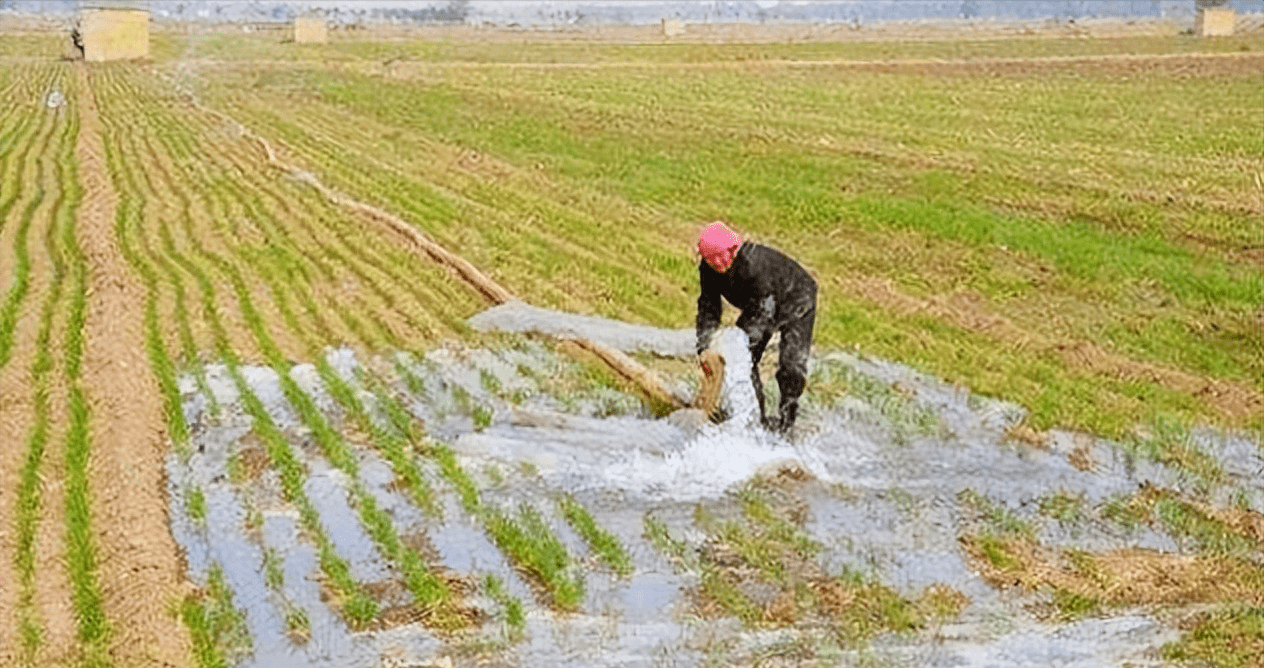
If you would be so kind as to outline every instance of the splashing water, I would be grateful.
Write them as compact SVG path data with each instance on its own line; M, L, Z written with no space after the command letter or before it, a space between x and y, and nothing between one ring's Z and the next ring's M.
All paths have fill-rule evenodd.
M654 498L692 500L718 496L761 470L782 463L794 462L817 477L826 476L822 453L806 444L794 444L761 428L756 395L749 376L750 360L745 333L734 327L718 331L712 345L726 360L721 403L731 417L719 425L707 423L695 431L680 428L664 420L651 420L633 417L593 418L567 416L548 425L501 425L480 433L464 433L453 446L465 455L531 460L545 480L571 490L614 489Z
M754 473L778 464L795 462L818 477L826 474L820 454L811 449L797 446L762 428L756 394L748 370L752 367L747 335L739 329L730 326L717 332L711 346L725 358L725 373L722 386L721 404L728 412L729 418L719 425L705 424L696 435L683 441L677 449L657 458L642 452L624 465L608 467L603 485L617 485L643 492L667 492L674 498L696 499L721 494L727 489L750 478Z

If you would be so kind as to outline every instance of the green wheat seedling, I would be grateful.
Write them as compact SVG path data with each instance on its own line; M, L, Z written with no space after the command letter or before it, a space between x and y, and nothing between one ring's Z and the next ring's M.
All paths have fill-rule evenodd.
M1199 449L1193 441L1189 426L1173 416L1158 416L1148 427L1145 434L1128 439L1123 442L1124 449L1134 455L1173 467L1194 477L1194 483L1202 493L1206 493L1224 481L1226 476L1222 467L1216 459Z
M373 324L372 337L355 316L335 305L340 315L362 340L378 345L382 342L398 350L404 344L391 328L386 326L378 314L383 311L397 315L426 340L437 340L440 330L434 326L433 315L435 311L449 311L443 324L452 332L463 328L459 317L449 312L450 306L470 299L468 294L462 299L453 299L458 295L446 281L435 282L437 275L432 267L421 277L402 270L402 266L417 260L400 254L399 249L384 245L376 235L360 235L357 225L344 223L345 217L334 217L327 206L314 204L313 197L324 197L313 191L293 191L307 196L283 200L281 194L274 194L268 180L261 180L256 188L287 207L294 204L308 211L309 215L277 217L277 221L288 223L273 228L296 248L300 237L310 238L311 251L304 251L304 261L317 267L326 279L332 280L336 275L326 258L349 271L359 284L368 287L381 306L365 304L359 312ZM262 200L248 189L239 194L250 210L261 212L264 206ZM298 223L301 234L288 232L289 223ZM414 304L425 305L425 313L415 313Z
M287 635L294 641L300 643L305 643L311 638L311 627L309 618L304 610L292 604L287 604L284 615L287 631Z
M621 577L627 577L633 572L634 567L627 553L616 537L600 527L585 507L569 495L559 497L557 502L562 514L573 529L583 538L595 555Z
M207 511L205 495L203 491L200 487L192 487L186 491L185 500L187 511L191 520L198 526L205 527L207 516Z
M536 578L548 592L554 605L563 610L576 610L583 599L585 587L583 576L577 570L565 548L544 521L536 510L528 505L522 504L516 518L499 510L488 508L484 510L484 520L487 531L499 547L521 568Z
M396 398L387 393L385 386L371 374L360 372L359 376L362 383L370 387L377 404L382 410L389 426L385 428L372 423L376 441L380 444L383 452L414 504L434 516L442 515L442 506L410 453L425 449L419 423L411 418Z
M224 580L222 570L218 564L213 564L207 575L207 584L204 589L186 598L181 607L181 615L192 636L195 656L200 668L225 668L236 663L252 651L253 643L246 624L244 611L233 606L231 589Z
M1211 612L1200 615L1193 630L1179 640L1165 644L1161 649L1162 659L1180 664L1208 665L1217 668L1247 668L1258 662L1260 638L1264 638L1264 606L1242 603L1222 606Z
M239 301L262 349L280 378L283 393L302 421L309 428L327 460L348 475L352 482L349 491L359 510L361 521L372 539L386 557L399 565L409 588L416 596L420 604L433 609L448 601L451 596L445 583L434 575L416 553L402 544L388 514L377 508L375 499L358 480L358 463L351 450L309 397L288 374L288 365L266 332L239 275L228 266L223 266L236 289ZM350 386L342 381L322 356L317 358L317 368L331 394L351 412L360 415L372 431L372 422ZM462 625L463 619L457 614L443 614L445 609L438 609L433 621L444 626ZM274 296L285 317L296 331L300 331L294 316L274 284Z
M228 668L228 663L225 659L212 629L214 625L209 603L204 595L194 593L187 596L180 604L180 618L190 633L194 660L199 668Z
M274 368L282 377L283 391L302 419L312 430L327 459L348 474L352 482L349 491L359 510L362 524L386 558L399 565L407 585L421 605L433 611L431 622L444 627L464 626L464 619L445 606L452 598L446 584L432 573L417 553L403 545L389 516L377 507L376 500L356 478L355 459L345 443L326 421L307 396L290 378L283 363L274 359ZM381 450L395 453L395 460L408 466L403 441L377 424L359 399L354 388L339 376L318 351L313 350L317 360L316 367L321 378L331 395L374 440ZM301 331L296 318L275 282L270 281L278 304L293 330ZM272 350L272 345L261 337L260 342L265 351ZM245 295L240 295L243 305L249 304Z
M69 387L67 404L69 423L65 438L66 489L65 493L66 531L66 551L77 623L77 635L84 648L83 662L87 667L107 665L106 646L110 630L103 608L97 573L96 545L93 537L88 465L90 446L89 430L91 411L80 384L82 367L87 300L87 262L76 236L77 211L82 202L83 192L78 180L72 142L63 142L59 169L62 173L59 181L66 184L65 206L58 209L62 245L68 255L71 284L71 296L66 330L64 366ZM68 118L71 127L70 136L78 136L78 115L72 113Z
M985 533L1001 538L1018 538L1031 539L1035 537L1036 527L1031 523L1022 519L1002 505L996 504L985 496L971 489L966 488L957 495L957 499L962 506L981 516Z
M376 617L377 609L376 604L351 577L348 563L335 552L331 541L325 532L318 513L303 490L306 472L261 402L241 376L235 365L229 365L230 372L237 384L243 406L254 421L255 430L279 473L283 498L298 508L301 525L317 546L321 568L340 600L343 613L354 627L362 627Z
M860 275L890 278L903 295L965 293L1026 331L1042 331L1042 316L1056 303L1102 304L1101 308L1065 310L1070 335L1083 341L1104 332L1103 345L1143 360L1259 387L1258 333L1251 325L1261 292L1258 272L1223 249L1257 245L1257 227L1243 224L1246 201L1203 195L1225 182L1252 186L1238 174L1243 156L1258 155L1259 137L1247 120L1257 86L1240 74L1168 87L1168 95L1185 97L1192 84L1210 100L1138 123L1112 125L1130 149L1106 146L1086 157L1072 149L1092 142L1103 129L1084 111L1105 104L1143 104L1155 94L1152 83L1093 76L1019 77L999 108L995 87L967 79L951 96L913 75L890 73L804 79L789 69L754 76L735 67L703 72L675 68L666 83L636 67L554 73L535 83L513 79L509 69L475 65L423 93L414 84L314 65L298 75L275 67L271 81L248 90L238 85L244 73L229 67L213 74L206 90L267 135L278 136L340 189L400 212L446 242L473 248L475 265L493 266L532 303L571 304L616 318L633 309L639 319L669 327L687 321L687 299L668 305L648 290L642 299L628 298L627 287L652 281L628 281L614 268L574 260L612 255L587 248L603 218L645 220L640 208L671 201L676 220L700 220L719 214L753 224L814 266L836 267L837 246L812 242L822 229L848 239L847 261ZM828 345L856 342L867 351L966 382L975 391L1032 407L1036 428L1061 424L1116 436L1125 433L1148 404L1218 420L1217 410L1143 380L1087 374L1049 350L1011 352L1015 341L946 324L940 315L905 316L856 289L818 317L820 341ZM681 233L668 227L618 253L655 269L661 282L674 288L690 280L688 262L646 262L669 251ZM459 146L491 157L509 178L449 169ZM1005 138L1052 114L1064 120L1058 133L1030 135L1020 154ZM808 59L858 57L846 46L767 47ZM558 57L557 45L530 45L503 60L532 63ZM566 283L592 286L592 294L566 294L558 282L539 280L540 268L571 270ZM758 115L743 106L722 103L755 88L769 104ZM864 112L844 123L821 110L858 99ZM314 94L295 112L283 97L297 80ZM943 52L941 45L883 45L902 54ZM1045 167L1039 174L1013 169L1027 155L1042 155ZM665 110L628 102L662 95L681 102ZM661 64L698 56L668 49L646 59ZM918 252L913 266L889 252L892 242ZM759 170L750 172L743 141L760 147ZM1028 53L1029 45L1003 41L980 49ZM1208 242L1191 243L1173 230L1196 229ZM1206 316L1210 302L1226 305L1225 317ZM1149 40L1146 53L1165 53L1174 47ZM885 95L895 84L918 104ZM534 214L557 226L519 225ZM586 119L589 135L574 136L575 119ZM1174 205L1154 193L1186 192ZM1116 175L1117 184L1086 177L1085 173ZM1134 165L1138 149L1151 156L1142 170ZM908 144L907 127L918 127L916 149ZM928 148L943 159L925 163Z
M841 362L825 359L813 370L812 396L820 395L822 400L828 403L844 396L853 396L871 407L875 413L884 419L896 443L906 445L915 437L945 437L948 433L947 428L933 409L919 404L891 384L860 372Z
M495 574L489 573L484 576L483 583L483 589L502 609L505 623L508 628L508 639L512 642L523 638L525 627L525 618L521 600L507 592L501 579Z
M760 618L763 612L709 561L699 558L697 551L684 540L673 537L665 523L647 514L644 520L644 534L655 547L673 560L678 568L690 572L695 572L699 575L701 591L725 611L748 624L755 624Z
M157 303L160 281L158 272L150 261L151 253L142 254L133 238L133 231L139 224L141 203L144 195L124 157L125 149L121 132L107 122L104 145L106 160L118 197L118 204L115 221L115 236L119 241L120 249L129 265L139 273L146 289L144 325L146 352L164 400L164 409L171 438L178 448L187 448L188 428L183 414L173 362L165 349L158 324Z
M429 448L440 468L441 472L455 488L461 503L466 512L477 515L482 508L477 487L467 473L460 467L455 454L450 447L436 442Z
M10 151L4 151L4 183L8 185L0 199L0 231L7 225L10 212L16 205L22 192L33 192L23 209L14 243L14 261L10 286L0 305L0 368L4 367L10 359L18 310L29 289L30 273L30 258L26 240L29 233L30 219L45 196L45 191L38 181L38 167L44 161L30 159L32 151L41 156L47 149L54 126L47 115L31 115L44 122L32 122L30 116L24 125L26 129L14 140L21 142L22 149L12 156ZM29 181L36 181L27 188L14 186Z
M338 597L335 607L340 608L354 627L364 626L376 616L376 605L351 577L347 563L336 554L315 510L302 489L306 474L269 414L240 374L236 353L230 347L216 308L212 283L204 270L195 262L177 255L176 260L197 279L203 295L204 312L214 331L217 348L238 388L240 399L274 465L278 467L284 497L298 508L301 522L316 544L322 569ZM156 375L174 380L170 360L166 355L153 316L159 279L158 272L131 244L130 226L123 223L138 218L132 198L122 195L139 191L134 174L115 159L113 173L128 177L120 191L120 209L118 233L125 256L144 278L148 288L147 307L147 339ZM177 410L174 415L169 410L168 417L175 434L177 425L183 425L183 415ZM204 250L195 248L204 263L209 260ZM107 156L113 155L112 142L107 141ZM116 131L120 141L125 133ZM153 251L145 251L151 258ZM167 272L175 271L168 265Z
M647 513L643 521L644 530L643 534L659 551L664 553L674 560L679 567L685 570L696 570L699 566L697 554L683 539L677 539L673 537L665 523Z
M42 640L34 600L35 540L37 536L40 512L45 502L40 487L41 470L52 427L51 418L50 376L55 370L52 342L55 316L62 297L67 269L63 227L72 223L72 218L60 209L69 202L62 188L54 189L49 212L42 217L36 215L44 208L39 206L46 198L43 181L52 182L59 171L50 158L50 145L63 148L73 124L63 124L60 139L48 134L37 162L41 179L37 195L25 210L18 231L18 249L24 251L32 224L40 217L46 224L45 244L53 264L51 281L40 311L35 354L31 367L34 421L26 441L26 453L21 470L16 498L16 548L15 563L19 578L18 609L17 615L24 653L32 661ZM16 300L7 303L19 304L24 291ZM57 151L64 155L64 148Z

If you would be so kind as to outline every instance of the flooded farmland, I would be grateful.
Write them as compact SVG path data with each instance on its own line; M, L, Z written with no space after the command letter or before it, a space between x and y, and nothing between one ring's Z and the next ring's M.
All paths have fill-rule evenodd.
M1187 446L1218 462L1225 474L1212 482L1147 456L1144 449L1067 432L1027 433L1021 407L975 395L897 364L830 350L815 350L805 412L788 440L760 430L749 378L729 372L724 392L728 419L717 426L682 414L656 418L628 388L597 380L540 334L589 337L636 354L690 355L693 334L516 310L509 304L474 318L475 328L517 331L510 345L494 350L443 347L426 353L360 360L349 349L329 349L323 365L295 365L288 374L348 446L349 460L334 462L272 368L210 366L181 383L192 444L168 459L172 527L197 585L228 592L224 615L240 634L233 660L240 666L695 666L718 665L1072 666L1163 665L1161 647L1179 638L1182 609L1104 593L1112 586L1142 587L1108 569L1121 559L1154 566L1165 559L1195 560L1213 537L1181 529L1164 508L1264 510L1260 452L1247 437L1197 431L1184 434ZM300 465L302 502L296 504L258 431L259 417L245 408L244 393L256 398ZM409 553L451 590L461 623L439 623L408 582ZM374 604L375 615L358 622L322 562L326 544ZM410 483L382 433L414 428L405 457L420 475ZM549 546L550 562L526 556L498 529L515 517L525 542ZM365 427L329 387L330 372L352 389L376 427ZM724 330L717 341L733 369L749 364L740 331ZM1094 600L1080 585L1092 559L1104 594ZM667 380L688 397L696 382L687 374ZM365 505L389 519L390 531L375 529ZM1258 544L1226 547L1258 563ZM615 542L617 560L587 525ZM575 521L575 506L593 522Z

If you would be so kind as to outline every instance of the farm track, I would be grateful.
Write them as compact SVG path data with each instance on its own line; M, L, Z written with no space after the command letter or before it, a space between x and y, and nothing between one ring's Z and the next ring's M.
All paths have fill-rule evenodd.
M84 374L85 397L94 417L88 466L99 555L102 607L107 617L114 621L108 647L109 662L121 666L186 666L192 653L188 632L170 611L188 592L183 565L168 526L163 464L167 446L160 373L145 373L151 362L144 353L155 344L154 299L126 262L127 242L116 234L126 227L119 210L128 195L109 176L118 173L118 150L106 143L109 115L99 104L109 84L79 65L81 129L77 152L85 194L82 233L84 252L90 266L91 301L86 316Z

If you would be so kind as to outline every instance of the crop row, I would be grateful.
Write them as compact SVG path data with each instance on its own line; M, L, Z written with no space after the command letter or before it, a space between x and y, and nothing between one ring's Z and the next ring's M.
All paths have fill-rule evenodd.
M286 502L296 507L305 532L319 548L322 571L337 591L343 615L354 627L369 623L378 611L374 602L350 576L348 565L334 550L316 510L304 493L305 468L276 422L238 370L245 359L220 311L232 305L252 340L249 345L278 376L285 399L328 462L346 474L348 490L361 524L382 555L398 570L430 624L447 629L466 624L449 589L416 550L404 544L390 518L359 479L357 455L336 424L289 374L291 358L312 359L326 391L395 471L418 508L440 510L418 466L417 455L433 459L469 509L476 510L493 540L549 591L556 606L574 608L584 587L561 543L528 506L516 517L485 505L447 447L422 441L423 432L374 374L363 371L354 379L341 378L324 357L325 346L346 342L369 350L410 349L458 328L459 309L471 304L468 290L434 267L416 268L416 260L402 257L358 221L331 207L318 192L271 172L256 149L239 138L223 140L223 120L189 105L174 114L149 101L152 83L117 69L97 75L120 200L119 235L130 262L146 280L151 324L160 312L170 313L168 332L149 327L151 360L167 388L168 416L186 457L188 428L171 391L177 362L166 350L173 344L184 349L182 363L192 366L201 391L212 397L201 364L199 332L209 332L214 353L229 369L244 407L279 477ZM191 280L200 294L202 323L191 317L185 287ZM187 608L186 621L196 628L214 602ZM501 596L509 618L520 620L520 604ZM356 283L360 290L337 289L339 281ZM365 404L361 387L369 387L373 405ZM211 642L205 628L194 629L196 637ZM582 507L571 506L571 517L583 517ZM600 530L590 525L588 536L601 536Z
M13 558L20 649L26 661L59 653L88 665L102 665L108 633L97 574L88 470L91 412L81 384L87 297L87 262L77 236L78 211L83 198L74 157L79 128L75 84L65 65L24 65L6 72L6 109L0 127L0 232L6 254L3 299L0 306L0 372L29 380L27 401L11 397L7 419L21 428L21 462L11 519L16 532ZM51 601L64 594L57 581L65 577L78 641L48 635L47 617L60 607ZM43 567L48 559L65 564L65 569ZM48 489L62 489L62 499L46 495ZM48 487L46 479L65 480L60 486ZM14 368L18 362L30 364L29 369Z
M610 314L660 318L660 297L681 291L680 285L638 261L643 252L661 245L660 225L647 219L630 225L610 218L612 202L582 190L569 191L530 172L463 149L399 131L400 124L391 125L369 114L353 114L314 97L293 113L283 115L257 99L234 97L223 102L250 124L281 141L298 160L356 196L404 213L444 243L467 253L475 263L488 268L533 302L579 309L585 304L598 304ZM665 256L664 262L680 270L687 261L686 253ZM553 281L526 280L538 275L553 275ZM390 136L397 145L383 146L382 136Z
M787 66L694 68L679 62L669 78L656 68L435 67L378 75L373 67L336 69L305 61L259 71L225 67L204 76L200 95L224 105L259 132L278 138L289 158L353 195L397 212L474 260L528 301L667 326L689 321L689 222L720 216L794 254L817 272L825 288L817 336L823 345L853 345L1027 405L1036 427L1069 426L1119 437L1140 417L1165 413L1250 424L1257 417L1234 400L1189 401L1194 376L1221 380L1258 404L1258 328L1252 324L1262 284L1248 259L1216 250L1258 243L1246 158L1260 144L1246 113L1255 92L1245 60L1207 59L1217 74L1193 82L1161 66L1136 80L1080 70L1048 77L1049 63L1014 73L1003 86L972 76L955 77L956 87L939 87L916 71ZM1097 368L1064 351L1089 342L1104 349L1117 373L1103 383ZM970 318L924 306L924 295L958 295L969 301ZM1224 104L1188 106L1188 85ZM1154 95L1166 101L1160 114L1140 114ZM1042 315L1055 311L1066 316L1052 333ZM524 62L552 47L524 46ZM980 327L980 317L1009 327ZM1161 368L1157 377L1135 369Z

